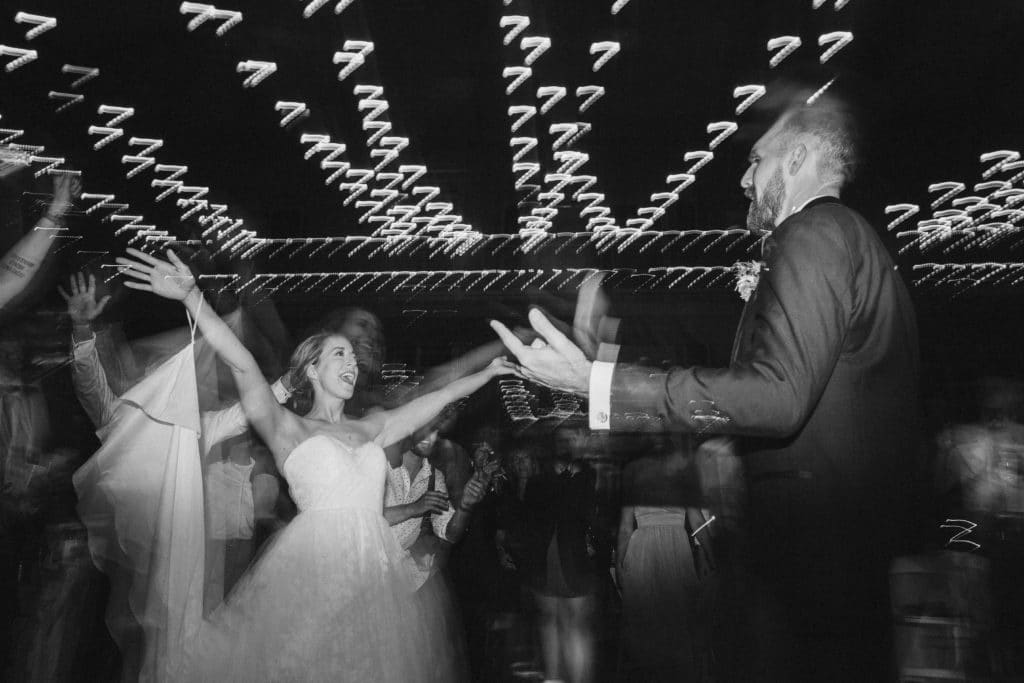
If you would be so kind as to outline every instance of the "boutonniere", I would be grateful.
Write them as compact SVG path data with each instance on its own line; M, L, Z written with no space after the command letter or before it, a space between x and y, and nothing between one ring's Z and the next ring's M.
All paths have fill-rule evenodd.
M735 288L744 302L748 301L758 285L762 269L766 270L764 262L759 261L751 261L747 262L738 262L734 264L733 269L736 275L736 283Z

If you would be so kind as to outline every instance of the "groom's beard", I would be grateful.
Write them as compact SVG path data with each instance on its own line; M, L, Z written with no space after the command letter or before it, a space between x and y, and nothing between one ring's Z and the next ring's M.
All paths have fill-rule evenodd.
M778 167L770 179L762 195L758 197L753 185L747 190L746 195L751 201L748 211L747 226L751 232L760 235L768 234L776 227L775 222L781 211L785 192L782 170Z

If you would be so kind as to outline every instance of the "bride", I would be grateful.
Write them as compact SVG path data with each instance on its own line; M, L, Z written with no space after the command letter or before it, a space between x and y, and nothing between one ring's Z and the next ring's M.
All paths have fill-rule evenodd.
M383 450L430 422L448 403L476 391L493 377L514 372L512 366L500 358L484 369L397 408L354 420L343 413L344 403L353 396L358 370L351 343L343 336L326 332L313 335L298 345L291 359L290 376L297 413L280 406L251 354L204 300L188 267L168 250L169 263L129 248L130 258L117 258L130 287L182 302L211 346L230 369L237 384L242 405L257 434L267 443L300 511L249 570L222 605L199 623L170 629L173 646L164 648L167 662L160 669L171 679L186 681L417 681L431 656L422 650L428 615L417 614L410 579L403 574L402 551L382 514L387 464Z

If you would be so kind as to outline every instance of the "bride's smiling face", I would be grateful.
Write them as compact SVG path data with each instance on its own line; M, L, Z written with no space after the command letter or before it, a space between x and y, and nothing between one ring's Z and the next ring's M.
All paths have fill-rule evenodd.
M353 395L359 371L352 345L346 337L339 335L332 335L326 339L317 361L307 367L307 374L316 391L325 393L332 398L349 399Z

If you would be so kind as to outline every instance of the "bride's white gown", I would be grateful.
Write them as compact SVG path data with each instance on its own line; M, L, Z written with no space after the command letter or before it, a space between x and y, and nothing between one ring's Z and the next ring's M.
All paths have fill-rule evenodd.
M417 609L402 552L382 513L387 463L382 448L371 442L354 449L333 437L318 434L297 445L282 468L300 513L272 540L223 603L203 618L204 514L202 469L198 446L199 418L191 344L166 362L121 397L113 420L99 432L102 448L74 475L80 515L88 528L94 562L111 576L112 594L107 624L130 660L137 649L131 636L132 624L144 634L144 647L127 676L144 681L229 682L346 681L398 683L423 680L430 656L425 650L427 619Z
M219 608L209 616L187 648L181 681L415 681L423 663L417 659L420 627L412 597L413 583L404 570L403 553L381 512L387 465L382 449L372 442L353 449L331 436L317 435L298 445L284 463L284 474L300 512L274 540Z

